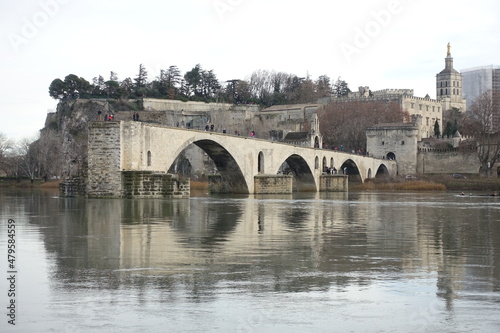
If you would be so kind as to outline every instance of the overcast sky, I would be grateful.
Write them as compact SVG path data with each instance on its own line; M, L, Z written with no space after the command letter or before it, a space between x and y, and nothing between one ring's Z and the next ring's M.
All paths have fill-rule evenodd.
M443 69L447 43L451 41L454 66L457 70L484 65L500 65L500 2L496 0L362 0L348 1L326 0L162 0L108 0L1 0L0 5L0 73L1 111L0 132L12 139L35 136L44 125L47 110L56 108L57 101L49 97L48 88L53 79L75 74L91 82L98 74L108 79L110 71L117 72L119 80L137 76L139 64L144 64L151 80L163 69L175 64L184 74L199 63L205 70L213 70L220 81L246 78L259 69L281 71L315 79L321 75L328 75L333 81L340 76L347 81L352 91L363 85L375 90L390 88L413 88L416 96L424 97L427 93L435 99L435 75Z

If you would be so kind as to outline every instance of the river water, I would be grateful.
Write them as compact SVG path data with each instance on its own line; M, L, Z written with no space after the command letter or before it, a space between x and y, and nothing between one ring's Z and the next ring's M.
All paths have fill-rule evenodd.
M278 196L195 196L190 199L62 199L56 193L4 190L0 194L0 266L4 274L0 284L1 332L398 332L500 332L500 198L476 195L459 195L455 193L391 193L359 192L324 194L301 194ZM8 254L9 238L15 241L15 281L10 281ZM15 326L9 324L9 306L12 299L15 303ZM9 237L9 218L15 226L15 237ZM8 292L13 286L16 296L9 297Z

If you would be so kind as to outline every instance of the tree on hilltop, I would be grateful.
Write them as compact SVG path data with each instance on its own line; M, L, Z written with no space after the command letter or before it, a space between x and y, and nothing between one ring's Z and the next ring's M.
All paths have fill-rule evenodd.
M341 77L338 77L338 78L334 85L333 86L333 94L338 97L344 97L348 96L348 93L351 92L346 81L345 80L341 80Z
M67 93L67 88L65 82L58 78L52 81L49 87L49 94L52 98L61 100L66 97Z
M55 99L59 99L61 100L71 98L86 98L90 95L92 87L88 81L83 78L73 74L70 74L65 77L64 82L60 79L56 79L52 81L49 87L49 95Z
M116 72L112 71L110 71L110 77L109 81L118 81L118 76Z
M92 87L93 87L92 91L92 95L95 96L106 96L106 87L104 77L101 75L98 76L93 78L93 83Z
M139 73L138 73L136 78L134 78L135 86L135 91L137 97L146 96L147 91L146 88L147 82L147 78L148 74L143 64L140 64L139 67Z
M134 84L131 78L129 76L120 83L120 88L125 98L131 96L134 90Z
M320 76L319 76L315 83L316 87L316 93L318 98L329 97L331 96L332 90L330 79L327 75L322 75Z
M190 96L195 95L193 96L201 97L201 72L202 70L200 64L197 64L196 66L189 71L185 73L184 77L185 83L184 90L184 94L189 97Z
M221 86L213 70L206 71L200 66L202 65L198 64L189 71L185 73L184 78L183 94L188 97L194 97L195 100L203 100L207 101L212 100L216 97L221 87Z

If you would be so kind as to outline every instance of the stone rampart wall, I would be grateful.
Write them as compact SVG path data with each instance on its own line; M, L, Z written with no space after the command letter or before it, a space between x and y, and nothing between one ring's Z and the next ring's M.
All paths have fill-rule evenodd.
M472 173L476 174L479 172L480 164L477 155L474 151L462 151L458 149L445 149L441 150L427 149L419 149L417 156L417 172L424 174L437 174L441 173L445 174L456 173Z

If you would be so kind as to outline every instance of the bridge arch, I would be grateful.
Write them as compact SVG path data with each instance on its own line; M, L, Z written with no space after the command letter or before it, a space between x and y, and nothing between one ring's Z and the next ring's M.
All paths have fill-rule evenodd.
M352 159L348 159L342 163L340 171L349 176L349 181L361 183L363 182L363 178L357 165Z
M293 176L293 191L304 192L317 191L316 186L315 179L313 173L306 160L302 156L295 154L291 154L282 164L286 163L288 165ZM316 155L315 161L318 162L318 158Z
M388 169L386 165L381 163L377 170L375 176L375 178L379 178L388 177L390 174Z
M171 170L177 159L188 146L192 144L196 145L208 155L213 161L215 165L223 183L227 186L227 190L231 193L249 193L249 186L242 170L231 152L228 150L229 148L223 146L217 141L210 139L201 139L197 140L194 138L189 139L180 147L175 151L173 162L167 166L167 170Z

